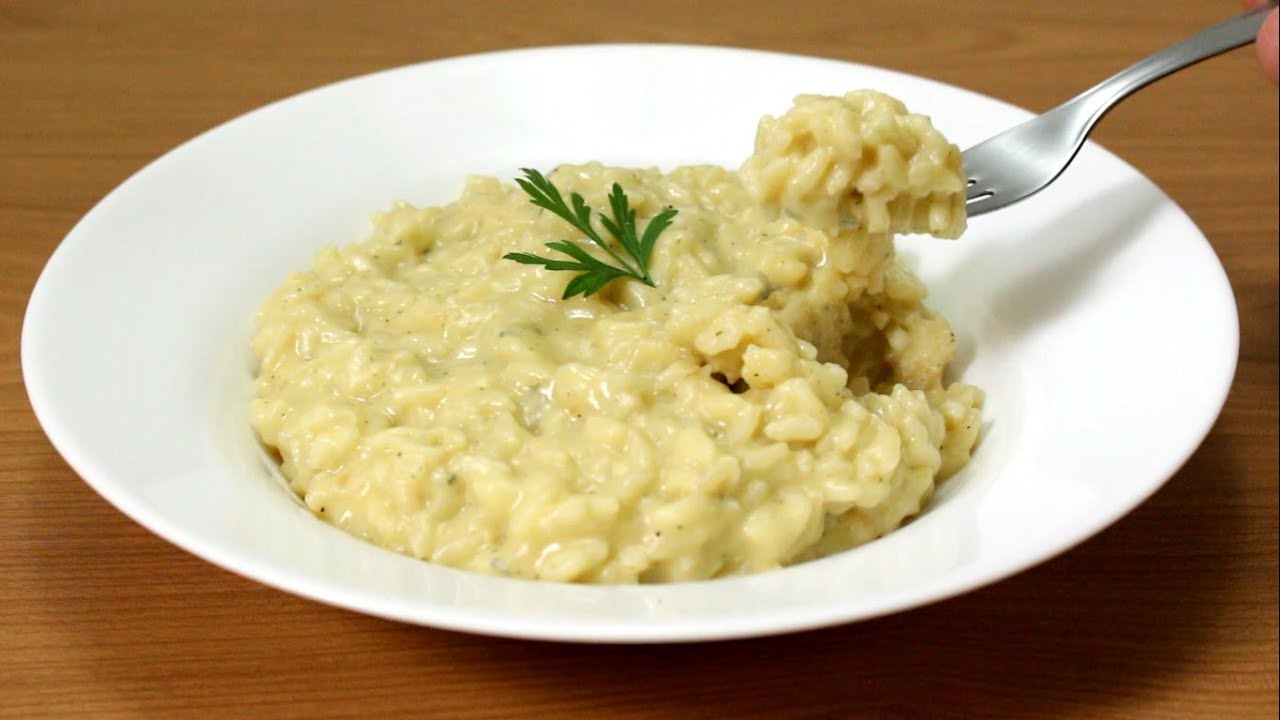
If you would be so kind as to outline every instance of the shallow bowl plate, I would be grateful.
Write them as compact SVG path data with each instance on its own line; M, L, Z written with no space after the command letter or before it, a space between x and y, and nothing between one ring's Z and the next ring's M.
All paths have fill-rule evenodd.
M988 391L984 438L970 467L945 484L922 516L888 537L838 556L751 577L662 586L588 587L484 577L414 560L361 542L313 517L293 499L259 451L246 420L252 362L247 347L253 312L288 272L306 267L317 248L362 238L369 216L401 198L420 205L450 202L470 173L514 177L519 167L598 160L617 165L739 164L751 151L757 118L786 111L794 95L874 88L898 96L963 148L1029 116L1025 111L975 93L912 76L844 62L724 48L655 45L562 47L502 52L425 63L341 82L264 107L193 139L138 172L89 211L53 254L31 297L23 330L22 361L31 402L52 443L86 482L128 516L188 551L242 575L293 593L360 612L431 626L515 637L586 641L652 642L753 636L833 625L910 608L988 584L1064 551L1118 519L1160 487L1198 446L1220 411L1234 372L1238 345L1236 308L1224 271L1205 238L1174 203L1133 168L1092 143L1053 187L1018 206L976 219L959 242L907 237L898 244L932 289L930 303L952 320L961 344L955 375Z

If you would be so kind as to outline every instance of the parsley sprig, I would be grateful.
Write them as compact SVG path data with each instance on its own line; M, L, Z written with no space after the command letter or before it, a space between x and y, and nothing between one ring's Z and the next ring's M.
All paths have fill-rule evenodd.
M546 243L547 247L571 259L549 258L527 253L508 253L503 257L527 265L541 265L550 270L579 272L565 287L563 300L580 294L587 298L617 278L630 277L652 287L657 287L650 274L649 262L658 237L671 223L678 211L669 208L651 219L641 235L637 233L636 215L620 185L614 182L609 198L612 218L601 214L600 222L630 260L624 259L594 227L591 221L592 212L581 195L575 192L570 193L570 203L566 203L559 190L537 170L523 168L524 178L515 181L531 198L532 203L562 218L605 252L618 265L612 265L590 254L583 247L565 240Z

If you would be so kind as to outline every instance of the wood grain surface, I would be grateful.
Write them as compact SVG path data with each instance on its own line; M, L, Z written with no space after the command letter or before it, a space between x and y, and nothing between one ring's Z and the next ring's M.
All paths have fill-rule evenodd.
M1277 711L1277 91L1259 74L1251 48L1204 63L1141 92L1107 117L1094 137L1148 175L1188 212L1214 244L1230 276L1240 308L1242 337L1239 371L1225 411L1203 446L1159 494L1116 525L1063 556L996 585L919 610L833 629L759 640L657 647L585 646L490 639L396 624L304 601L222 571L144 531L93 493L54 452L30 411L21 379L18 341L26 299L45 260L80 216L131 173L185 139L261 104L331 81L406 63L500 48L607 41L684 42L765 48L870 63L957 84L1039 111L1147 53L1240 10L1235 0L759 2L632 0L628 2L408 2L0 0L0 716L126 718L239 717L609 718L1275 718Z

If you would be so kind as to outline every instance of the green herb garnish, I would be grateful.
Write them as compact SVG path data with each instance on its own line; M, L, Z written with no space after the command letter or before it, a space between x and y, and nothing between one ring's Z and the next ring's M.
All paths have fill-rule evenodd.
M526 253L508 253L502 257L524 264L541 265L550 270L574 271L580 273L566 285L563 300L578 294L590 296L618 277L630 277L652 287L657 287L649 272L649 261L658 236L670 225L677 211L669 208L655 216L645 228L642 235L637 236L636 215L620 185L614 182L609 198L613 218L601 215L600 222L630 259L630 263L612 248L591 223L591 212L581 195L575 192L570 194L571 207L564 200L558 189L538 171L524 168L525 178L515 180L531 198L532 203L557 215L581 232L618 264L612 265L589 254L583 247L565 240L546 243L548 248L568 256L570 260L543 257Z

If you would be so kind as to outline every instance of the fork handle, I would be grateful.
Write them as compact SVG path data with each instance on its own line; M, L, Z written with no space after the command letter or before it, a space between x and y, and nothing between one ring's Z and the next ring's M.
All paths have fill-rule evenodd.
M1267 15L1277 7L1277 0L1270 1L1165 48L1106 79L1064 104L1068 106L1073 105L1088 112L1090 126L1120 100L1151 83L1181 69L1223 53L1253 43Z

